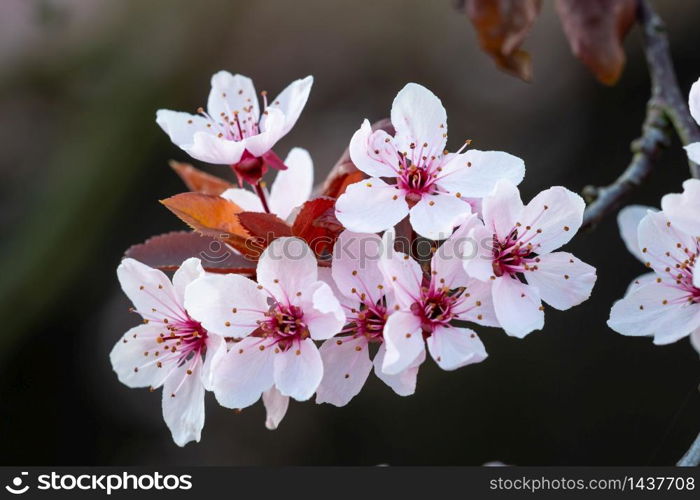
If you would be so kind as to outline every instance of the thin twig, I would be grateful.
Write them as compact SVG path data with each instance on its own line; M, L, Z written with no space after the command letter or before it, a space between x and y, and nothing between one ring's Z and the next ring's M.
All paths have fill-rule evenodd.
M637 17L643 32L643 44L651 81L651 96L647 106L647 113L642 129L642 136L632 143L633 156L628 166L615 182L608 186L600 188L589 186L584 190L584 196L591 201L584 214L583 228L593 226L619 206L635 187L639 186L650 173L662 149L670 143L672 129L684 145L700 140L700 131L690 115L675 74L665 27L661 19L646 0L639 0ZM692 176L700 178L700 167L689 161Z
M700 435L699 433L695 440L688 450L676 465L683 466L687 467L700 465Z

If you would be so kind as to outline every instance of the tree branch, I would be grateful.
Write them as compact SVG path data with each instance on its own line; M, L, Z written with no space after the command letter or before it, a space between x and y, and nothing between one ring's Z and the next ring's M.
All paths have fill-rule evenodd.
M696 466L700 465L700 435L699 433L695 440L688 450L680 460L677 464L677 466L682 466L687 467Z
M675 74L665 27L661 19L646 0L639 0L637 18L643 32L643 44L651 81L651 96L647 106L647 113L642 129L642 136L632 143L633 156L628 166L615 182L608 186L600 188L588 185L584 190L584 195L589 203L584 215L583 227L587 228L595 225L604 217L618 208L627 196L648 177L662 149L670 143L672 129L684 145L700 140L700 131L690 115ZM691 173L694 177L700 178L700 167L689 161Z

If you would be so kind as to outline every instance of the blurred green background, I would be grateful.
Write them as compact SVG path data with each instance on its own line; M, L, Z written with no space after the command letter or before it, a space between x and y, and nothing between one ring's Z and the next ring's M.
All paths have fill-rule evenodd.
M655 348L649 339L623 338L605 327L610 306L643 269L624 249L612 217L567 248L598 268L599 278L592 299L569 312L547 311L545 329L519 341L491 328L480 330L490 356L485 362L447 374L429 362L421 369L416 396L399 398L371 375L365 390L345 408L293 403L279 431L266 431L261 404L237 414L219 407L209 394L202 442L180 449L172 443L160 411L160 393L126 389L112 373L107 354L120 335L136 322L116 281L115 268L127 246L183 225L156 201L185 189L167 166L168 159L189 160L155 125L155 109L193 110L206 103L210 75L221 68L253 77L258 88L275 94L292 80L312 73L316 79L307 108L295 128L275 149L283 157L293 145L310 149L321 181L365 116L373 120L387 116L394 94L409 80L425 84L441 97L448 111L451 147L471 138L478 149L501 149L524 158L528 169L522 188L524 200L553 184L579 191L586 185L612 182L629 160L629 142L638 135L648 93L648 80L636 28L627 39L628 65L617 87L602 88L571 55L551 4L547 1L526 46L534 56L535 82L528 85L498 71L477 46L471 26L449 1L392 0L204 1L6 0L0 3L0 176L0 318L0 461L5 464L477 464L495 460L516 464L670 464L677 460L700 429L700 362L687 341ZM668 25L679 77L684 93L700 74L700 5L680 0L655 2ZM676 142L633 202L657 204L662 193L679 190L688 168ZM204 166L208 171L223 173L222 167Z

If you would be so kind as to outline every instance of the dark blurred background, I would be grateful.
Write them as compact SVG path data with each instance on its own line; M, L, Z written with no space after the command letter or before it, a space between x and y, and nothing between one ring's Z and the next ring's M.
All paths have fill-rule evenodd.
M408 81L422 82L440 96L448 112L451 147L470 137L477 148L506 150L525 159L528 174L521 187L525 199L554 184L580 192L585 185L611 182L629 161L629 142L638 135L649 90L637 28L627 38L628 65L617 87L603 88L571 54L550 2L546 2L526 46L534 56L535 82L529 85L498 71L477 46L472 27L449 1L393 0L204 1L4 0L0 5L0 222L2 229L0 256L0 461L4 464L479 464L496 459L511 464L616 465L674 464L700 430L700 362L687 340L665 347L653 347L651 340L620 337L605 326L610 307L643 268L624 248L612 216L593 231L579 236L566 248L599 269L592 299L566 313L547 309L545 329L518 341L493 328L480 330L490 356L483 364L445 373L429 362L422 367L415 396L399 398L372 375L364 390L345 408L293 402L279 430L266 431L262 404L238 414L220 407L209 394L202 442L182 449L173 444L160 412L160 394L123 387L112 372L107 354L120 335L136 322L116 281L115 269L125 248L154 234L184 228L157 200L185 190L166 162L170 159L189 160L155 125L155 109L193 110L206 103L210 75L221 68L251 76L259 89L276 93L292 80L312 73L316 79L309 103L296 127L276 148L282 157L293 145L310 149L321 181L365 116L375 120L387 116L394 94ZM684 93L700 74L700 5L680 0L655 2L669 29L679 79ZM661 194L677 190L689 173L680 145L675 142L634 202L658 205ZM225 167L203 166L210 171L224 173Z

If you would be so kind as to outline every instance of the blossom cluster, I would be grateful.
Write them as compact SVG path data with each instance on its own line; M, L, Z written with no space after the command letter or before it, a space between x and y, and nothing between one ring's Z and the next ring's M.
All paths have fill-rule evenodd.
M454 370L487 359L487 351L476 329L490 326L518 339L544 327L544 304L563 311L588 299L596 279L596 269L561 249L580 229L585 205L581 197L561 186L549 187L524 204L517 186L525 176L525 162L510 153L472 149L469 140L454 152L447 150L447 114L439 98L424 86L409 82L397 95L390 110L391 127L375 128L365 119L349 141L349 157L355 168L334 188L312 197L313 165L308 151L295 147L283 161L272 149L280 138L290 131L306 104L313 78L294 81L275 100L259 103L251 79L221 71L214 75L206 111L201 108L196 115L165 110L157 112L157 122L177 146L199 161L229 166L237 176L237 187L200 173L193 191L162 202L204 237L219 239L238 264L224 269L195 254L177 265L172 280L161 270L128 256L118 267L119 282L144 323L129 330L111 351L111 362L121 382L131 387L163 388L163 415L177 445L199 440L204 422L204 396L209 390L224 408L245 409L261 399L267 411L267 428L275 429L285 415L290 399L344 406L360 392L371 372L400 397L415 393L419 370L429 355L441 370ZM269 191L261 177L270 167L279 171ZM661 262L657 243L647 245ZM681 300L678 294L667 297L675 303ZM415 250L428 245L424 255Z

